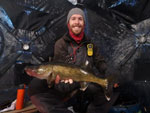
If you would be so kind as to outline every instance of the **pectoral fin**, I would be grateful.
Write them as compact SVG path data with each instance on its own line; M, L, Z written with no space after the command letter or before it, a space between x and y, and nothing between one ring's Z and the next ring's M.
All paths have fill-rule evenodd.
M54 85L55 75L52 73L48 76L47 81L48 87L50 88Z

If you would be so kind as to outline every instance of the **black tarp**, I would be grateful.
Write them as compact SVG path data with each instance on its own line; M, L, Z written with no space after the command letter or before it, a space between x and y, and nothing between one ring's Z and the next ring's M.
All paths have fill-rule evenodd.
M148 0L86 0L78 0L78 4L74 5L67 0L1 0L0 3L0 87L1 91L5 90L19 85L23 83L28 84L32 78L27 75L23 70L26 65L41 64L39 63L47 62L49 58L53 55L53 46L56 40L64 34L66 30L66 16L69 10L74 7L79 7L83 8L87 18L86 30L86 34L90 36L95 44L102 48L101 53L105 56L107 63L121 74L120 79L125 80L131 80L134 78L135 68L138 69L135 65L136 60L138 65L140 63L139 61L150 61L148 49L149 49L149 41L142 43L137 39L148 33L149 29L149 19L150 15L149 10L150 1ZM141 28L140 22L146 19L145 23ZM145 31L142 30L147 26ZM146 36L147 40L148 38L147 34ZM5 97L4 100L8 100Z

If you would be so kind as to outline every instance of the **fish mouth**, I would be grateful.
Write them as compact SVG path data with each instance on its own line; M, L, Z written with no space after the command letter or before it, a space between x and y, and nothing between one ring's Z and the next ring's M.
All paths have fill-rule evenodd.
M41 75L39 73L38 75L35 71L35 70L27 68L25 68L25 72L30 76L37 77Z

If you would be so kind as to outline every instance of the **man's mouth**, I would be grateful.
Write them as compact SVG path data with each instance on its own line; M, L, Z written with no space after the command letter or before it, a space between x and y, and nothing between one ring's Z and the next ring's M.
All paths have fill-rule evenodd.
M81 25L73 25L73 27L81 27Z
M74 27L75 29L79 29L81 27L76 26L78 27Z

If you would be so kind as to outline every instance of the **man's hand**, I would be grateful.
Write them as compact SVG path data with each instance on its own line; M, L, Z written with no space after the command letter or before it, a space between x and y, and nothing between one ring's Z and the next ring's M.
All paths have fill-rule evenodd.
M60 76L58 75L56 75L55 82L55 84L58 84L60 81Z
M72 84L73 82L73 80L71 79L67 79L65 80L61 80L61 82Z
M59 75L56 75L55 84L58 84L59 82L70 83L68 84L73 84L73 80L72 79L68 79L62 80L61 79Z

